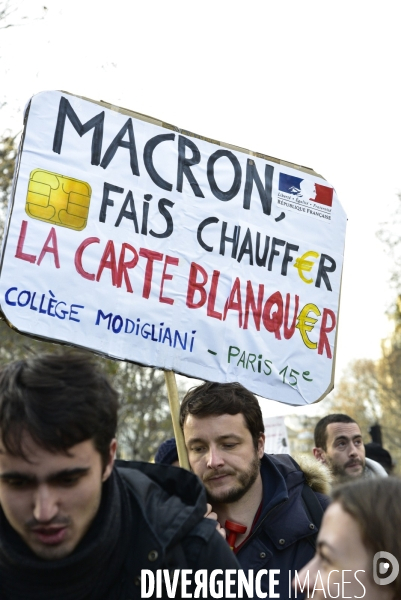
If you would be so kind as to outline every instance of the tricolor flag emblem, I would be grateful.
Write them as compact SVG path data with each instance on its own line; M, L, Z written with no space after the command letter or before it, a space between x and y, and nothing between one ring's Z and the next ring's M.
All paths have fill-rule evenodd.
M333 200L333 188L325 186L315 183L316 198L310 198L310 202L311 201L318 203L325 206L331 207Z
M301 191L301 184L303 179L298 177L282 173L280 173L279 178L279 191L284 193L288 193L293 195L302 196Z

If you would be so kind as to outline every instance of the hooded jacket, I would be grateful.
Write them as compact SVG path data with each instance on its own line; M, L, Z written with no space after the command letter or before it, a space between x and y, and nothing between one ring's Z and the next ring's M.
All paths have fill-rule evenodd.
M318 527L313 521L302 497L302 492L307 478L297 463L287 455L264 455L261 462L261 472L263 487L263 498L260 514L250 534L238 551L236 555L242 569L252 569L256 572L265 569L269 571L278 570L273 579L278 582L271 591L278 594L280 599L303 598L301 592L296 596L290 584L295 575L315 554L314 546ZM329 504L329 497L319 492L314 492L323 512ZM315 468L312 476L315 488L326 489L326 484L319 476ZM269 573L261 577L261 590L269 595Z
M135 542L131 549L131 556L127 557L126 564L130 574L131 591L120 600L141 598L141 570L145 569L155 571L159 569L206 569L210 572L215 569L239 569L238 563L227 543L217 531L215 521L203 517L206 511L206 494L203 486L196 476L180 468L159 464L153 464L130 461L117 461L118 470L125 484L135 510L139 526ZM175 597L180 597L179 587Z
M386 471L382 465L378 462L367 457L365 459L365 463L364 478L374 478L387 477L388 475Z
M161 587L162 595L157 595L158 588L149 591L154 572L163 569L215 570L238 569L239 565L228 545L216 529L216 522L203 518L206 508L206 495L200 480L193 474L175 467L136 462L117 461L117 465L103 485L101 502L98 511L87 532L74 550L68 556L54 560L43 560L34 553L11 526L0 506L0 600L67 600L135 600L141 598L167 597L165 587ZM170 597L181 598L180 580ZM145 576L146 590L141 584Z

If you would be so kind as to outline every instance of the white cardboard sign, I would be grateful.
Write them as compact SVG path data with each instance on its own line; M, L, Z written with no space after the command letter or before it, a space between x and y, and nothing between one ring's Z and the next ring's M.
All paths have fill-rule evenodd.
M209 381L238 381L258 395L294 405L307 404L322 398L332 387L346 216L333 187L311 170L190 134L142 115L53 90L33 96L27 115L2 256L0 283L0 306L8 322L20 332L83 347L113 357L173 371Z
M290 454L289 440L284 416L279 416L275 417L266 418L263 420L265 427L265 442L264 451L268 454Z

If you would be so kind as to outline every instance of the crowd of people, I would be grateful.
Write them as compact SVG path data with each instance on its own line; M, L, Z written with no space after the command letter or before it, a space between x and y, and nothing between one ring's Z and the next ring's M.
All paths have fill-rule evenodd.
M294 598L359 598L393 600L401 597L401 544L397 529L401 524L401 480L390 475L378 462L367 457L360 428L347 414L326 415L315 427L315 447L309 461L298 461L289 455L266 455L263 418L256 396L238 383L204 383L188 391L181 404L180 421L191 470L180 469L175 439L166 440L156 452L155 463L116 460L118 394L94 361L79 352L37 355L0 368L0 600L124 600L147 597ZM180 573L193 574L191 581L179 578Z

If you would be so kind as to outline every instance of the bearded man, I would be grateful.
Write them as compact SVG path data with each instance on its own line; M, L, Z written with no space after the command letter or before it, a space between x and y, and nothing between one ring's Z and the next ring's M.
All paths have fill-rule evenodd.
M326 415L317 423L314 434L315 444L313 451L315 458L328 467L332 475L334 484L355 480L360 477L370 478L375 477L386 477L387 473L379 463L366 457L362 434L359 426L355 420L347 415L340 413Z
M226 520L242 525L247 530L237 535L235 542L231 544L241 566L244 570L253 569L256 577L265 569L265 574L262 578L262 590L272 596L269 587L269 577L274 576L274 592L282 598L288 597L288 586L289 576L294 576L294 570L300 570L314 554L314 539L318 529L318 518L312 518L318 514L322 514L328 503L328 497L314 491L305 483L305 476L296 462L287 455L268 455L264 453L265 440L263 418L257 398L239 383L205 383L188 391L181 405L180 419L191 468L204 484L208 498L221 526L226 528L229 536L231 525ZM305 501L305 492L309 499Z

